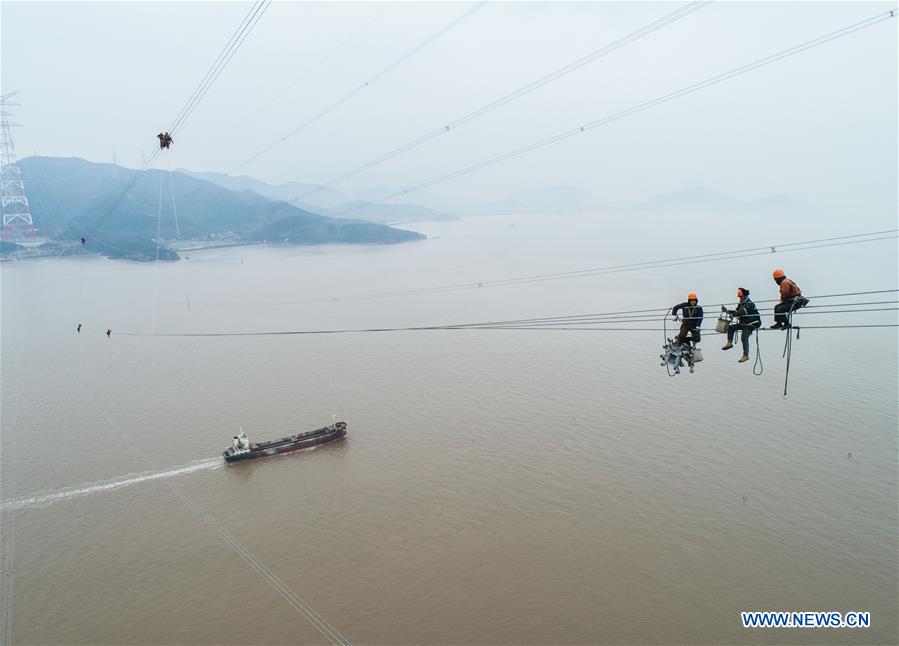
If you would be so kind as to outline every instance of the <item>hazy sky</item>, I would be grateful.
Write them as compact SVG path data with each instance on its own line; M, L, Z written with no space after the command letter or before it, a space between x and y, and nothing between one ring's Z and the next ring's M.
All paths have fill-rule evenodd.
M483 202L515 196L534 187L565 185L580 187L601 201L625 202L698 185L710 186L743 200L782 192L816 204L895 204L897 189L897 21L890 20L794 57L526 155L428 189L438 203ZM134 166L156 146L155 134L169 125L251 5L243 2L67 3L2 2L2 90L20 89L15 119L26 126L16 131L17 153L80 157ZM269 181L324 182L599 48L682 5L674 3L501 3L490 3L321 120L238 171ZM594 120L890 9L891 3L722 2L710 6L410 152L337 186L346 191L381 185L410 186ZM250 157L359 85L473 5L469 3L275 2L175 139L171 166L223 172ZM325 63L308 71L341 44Z

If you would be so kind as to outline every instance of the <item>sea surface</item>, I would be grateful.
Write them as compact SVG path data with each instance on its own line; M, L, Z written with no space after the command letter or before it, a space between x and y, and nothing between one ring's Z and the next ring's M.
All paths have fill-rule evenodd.
M895 227L895 215L808 220L622 213L573 216L498 216L412 226L430 239L398 246L263 246L195 251L179 262L157 264L77 258L3 262L2 270L2 468L3 620L14 644L326 644L323 624L354 644L628 644L897 643L897 328L805 329L794 342L786 399L782 332L761 335L762 376L737 361L739 351L720 352L721 337L706 335L696 373L669 378L660 363L662 321L621 325L651 330L437 330L305 335L167 336L187 333L320 331L425 326L667 307L697 291L709 318L743 286L759 301L777 297L770 270L780 266L811 296L897 288L897 247L893 240L536 282L389 297L384 294L818 239ZM242 426L251 439L270 439L330 424L333 414L350 425L347 441L270 459L224 465L220 453ZM740 625L740 610L869 610L869 629L746 630ZM896 311L796 317L803 324L897 323ZM838 302L896 300L894 294L834 299Z

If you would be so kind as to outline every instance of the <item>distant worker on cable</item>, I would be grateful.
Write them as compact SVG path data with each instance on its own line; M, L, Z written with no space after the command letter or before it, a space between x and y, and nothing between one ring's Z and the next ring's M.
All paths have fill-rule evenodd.
M172 138L167 131L156 136L160 139L160 149L169 149L174 140Z
M783 269L775 269L772 275L775 282L779 285L780 293L780 302L774 308L775 316L774 314L775 322L769 329L787 329L791 327L789 319L791 313L808 304L808 300L803 297L800 289L793 281L786 277Z
M676 321L678 312L682 310L681 325L680 330L676 338L677 341L682 344L687 342L688 340L692 341L694 346L700 342L700 328L704 317L703 309L698 303L698 296L694 293L689 293L687 301L674 306L671 311L673 319Z
M730 314L734 319L727 330L727 342L721 350L730 350L733 346L733 339L740 330L743 354L737 361L741 363L748 361L749 357L749 343L752 333L761 327L761 316L755 304L749 299L749 289L740 287L737 291L739 302L735 310L728 310L725 306L721 306L722 311Z
M82 326L82 325L80 322L77 326L77 332L80 333Z
M80 240L81 244L84 245L86 244L86 239L85 237L81 237Z
M111 335L111 329L108 328L106 332L107 338L109 339Z

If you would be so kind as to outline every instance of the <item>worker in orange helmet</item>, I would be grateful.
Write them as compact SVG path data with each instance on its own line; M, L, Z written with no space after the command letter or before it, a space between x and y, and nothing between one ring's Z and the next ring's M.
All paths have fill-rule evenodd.
M703 309L699 304L697 294L692 292L688 294L687 301L673 306L671 311L673 319L676 321L678 312L682 310L681 325L680 330L676 338L679 343L685 343L689 340L693 342L694 346L700 342L700 328L704 317Z
M769 329L787 329L791 327L788 317L791 313L808 304L809 301L803 297L800 289L796 283L786 277L784 271L778 268L774 270L772 276L774 280L778 285L780 290L780 302L774 307L774 314L775 322Z

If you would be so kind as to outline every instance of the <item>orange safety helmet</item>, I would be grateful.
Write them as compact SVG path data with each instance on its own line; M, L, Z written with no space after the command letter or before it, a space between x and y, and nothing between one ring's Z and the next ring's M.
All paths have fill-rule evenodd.
M782 278L786 276L783 270L778 268L774 270L772 275L774 279Z
M688 294L687 300L697 300L698 302L698 298L696 294L692 292Z
M737 293L738 298L742 298L744 296L744 292L742 288L738 288Z

